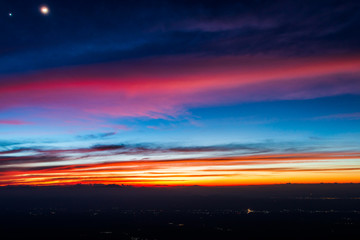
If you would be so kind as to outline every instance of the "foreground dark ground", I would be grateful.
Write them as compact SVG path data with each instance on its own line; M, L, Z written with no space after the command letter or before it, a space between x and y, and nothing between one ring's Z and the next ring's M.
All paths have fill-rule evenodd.
M148 239L263 239L272 237L286 239L360 239L360 184L320 184L318 185L280 185L266 186L218 187L135 188L131 187L109 186L33 187L0 187L0 239L129 239L133 240Z

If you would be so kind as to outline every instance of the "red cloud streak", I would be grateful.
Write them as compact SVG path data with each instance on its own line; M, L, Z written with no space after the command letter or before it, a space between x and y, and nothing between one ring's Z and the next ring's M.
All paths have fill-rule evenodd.
M167 115L176 115L182 112L183 106L193 105L194 106L219 103L273 99L300 99L348 93L360 93L360 85L350 77L360 75L360 56L284 59L286 58L260 56L226 57L204 57L184 56L186 57L150 59L128 63L119 63L53 70L13 77L1 80L0 99L0 109L5 109L19 107L40 107L75 110L83 114L87 114L115 116L137 116L160 117ZM322 84L327 87L318 89L314 87ZM345 76L340 80L335 76Z
M25 125L30 123L24 121L18 120L1 120L0 118L0 124L9 125Z

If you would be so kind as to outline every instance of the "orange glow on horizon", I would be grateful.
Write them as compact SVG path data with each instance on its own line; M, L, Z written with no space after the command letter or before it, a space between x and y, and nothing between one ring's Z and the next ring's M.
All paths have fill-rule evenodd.
M35 170L18 168L4 172L0 177L0 186L13 185L60 185L83 184L121 184L137 186L155 186L159 185L170 186L188 186L192 185L213 186L258 185L297 183L360 183L360 169L357 165L357 161L360 160L360 153L348 153L339 152L335 153L302 153L247 156L216 158L196 159L132 161L62 166Z

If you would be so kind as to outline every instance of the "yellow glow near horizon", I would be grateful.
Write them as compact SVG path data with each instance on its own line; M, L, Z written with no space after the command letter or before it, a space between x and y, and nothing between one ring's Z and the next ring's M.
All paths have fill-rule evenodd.
M295 183L360 183L360 169L357 164L360 159L360 153L293 153L291 154L278 154L216 158L165 160L129 161L62 166L58 167L49 166L49 168L30 170L20 164L12 171L8 171L0 177L0 185L41 185L92 184L96 183L105 184L120 184L144 186L165 185L171 186L188 185L218 186L241 185L261 185ZM337 163L341 160L341 164Z

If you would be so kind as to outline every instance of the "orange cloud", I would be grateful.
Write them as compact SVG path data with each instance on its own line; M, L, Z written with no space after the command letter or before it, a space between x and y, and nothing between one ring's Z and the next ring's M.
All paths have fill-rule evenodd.
M344 182L360 182L360 169L355 162L360 159L360 152L341 152L319 153L308 153L274 154L215 158L168 160L131 161L75 165L37 169L20 168L3 171L0 177L0 185L47 185L89 183L118 184L145 185L209 185L239 185L256 184L299 183Z

